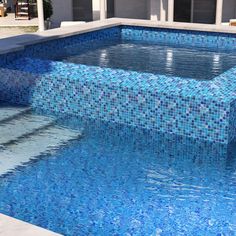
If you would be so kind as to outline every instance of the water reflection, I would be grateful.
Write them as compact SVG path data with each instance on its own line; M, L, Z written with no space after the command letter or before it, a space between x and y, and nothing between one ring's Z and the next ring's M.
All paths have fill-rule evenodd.
M154 44L154 43L130 41L94 41L94 42L86 43L77 46L75 45L61 49L60 52L55 52L54 55L43 55L43 57L49 58L55 60L62 60L68 62L104 67L117 68L165 75L199 79L212 79L236 65L236 53L233 51L225 51L217 49L200 48L182 47L176 45Z
M173 61L173 50L169 49L167 49L167 51L166 56L167 54L166 61L166 70L171 73L172 73Z

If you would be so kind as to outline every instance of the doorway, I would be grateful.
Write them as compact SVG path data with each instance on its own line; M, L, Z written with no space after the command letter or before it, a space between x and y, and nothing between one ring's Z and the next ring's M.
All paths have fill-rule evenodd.
M114 0L107 0L107 18L111 18L114 17L115 13L114 8Z
M73 20L76 21L86 21L98 20L99 18L99 2L100 1L96 0L96 2L92 0L73 0ZM107 0L107 18L109 18L114 17L115 12L114 9L114 0Z
M209 24L213 24L215 23L216 13L216 0L175 0L174 11L174 20L177 22L183 22L198 23Z
M179 22L191 22L191 0L175 0L174 3L174 21Z
M92 0L73 0L73 20L76 21L92 21L93 19L93 13Z

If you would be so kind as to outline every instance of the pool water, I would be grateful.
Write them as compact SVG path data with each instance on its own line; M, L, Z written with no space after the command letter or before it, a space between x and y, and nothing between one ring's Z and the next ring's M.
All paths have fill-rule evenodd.
M157 134L150 131L132 129L125 126L92 121L70 117L58 118L58 125L72 129L83 129L83 136L56 150L40 157L10 174L0 178L0 212L29 222L65 235L143 235L163 236L178 235L209 235L236 235L236 154L235 145L227 147L216 144L204 143L175 136Z
M102 67L117 68L142 72L147 72L157 74L187 78L192 78L202 80L210 80L228 70L236 65L236 52L232 50L211 49L202 47L186 47L175 45L155 43L153 42L121 40L102 40L104 41L95 40L92 42L86 42L81 45L81 44L63 47L59 50L44 56L45 58L55 60L73 63L90 65Z
M0 62L3 66L0 99L8 104L0 104L0 212L5 214L68 236L92 235L159 236L183 235L192 236L236 236L236 143L226 144L235 138L235 69L228 70L236 65L235 39L234 35L160 30L128 27L116 28L80 35L26 47L26 49L3 57ZM8 101L16 105L12 110ZM183 135L177 137L173 133ZM214 78L227 71L224 75ZM200 141L204 139L212 142ZM124 70L112 70L119 68Z

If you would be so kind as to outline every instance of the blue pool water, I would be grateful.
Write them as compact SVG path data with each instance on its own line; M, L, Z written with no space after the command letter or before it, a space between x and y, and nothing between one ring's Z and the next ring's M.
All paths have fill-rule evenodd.
M38 158L31 163L6 176L0 178L0 212L46 228L65 235L77 236L82 235L147 235L160 236L181 235L207 236L226 235L232 236L236 234L236 151L234 145L227 147L222 145L205 143L175 136L157 134L139 129L135 130L124 126L84 120L78 118L69 117L58 120L58 124L71 129L83 129L83 136L77 140L72 141L66 146Z
M105 40L101 41L97 40L81 44L63 47L59 50L44 56L44 58L79 64L83 64L88 65L128 70L173 76L203 80L207 80L212 79L233 67L236 65L236 50L227 50L211 49L204 47L190 47L159 43L145 41L125 40Z

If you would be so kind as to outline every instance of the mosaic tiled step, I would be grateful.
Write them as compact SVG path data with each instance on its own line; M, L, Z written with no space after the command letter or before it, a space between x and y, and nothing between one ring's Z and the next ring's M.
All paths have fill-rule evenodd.
M21 166L43 154L46 154L52 151L56 150L63 145L64 145L70 141L78 138L81 136L81 132L72 130L62 127L57 126L53 126L42 130L37 133L33 134L21 139L15 143L11 144L5 146L4 149L0 150L0 175L6 174L11 171L20 166Z
M8 120L13 119L13 118L25 113L27 113L30 109L31 108L27 108L21 107L23 108L15 107L9 107L5 106L7 107L0 107L0 122L3 122Z
M29 114L25 115L22 115L6 122L0 123L0 135L1 133L0 140L0 145L2 145L14 141L23 136L25 136L35 132L36 131L52 124L53 124L54 120L52 118L48 117L41 116Z

